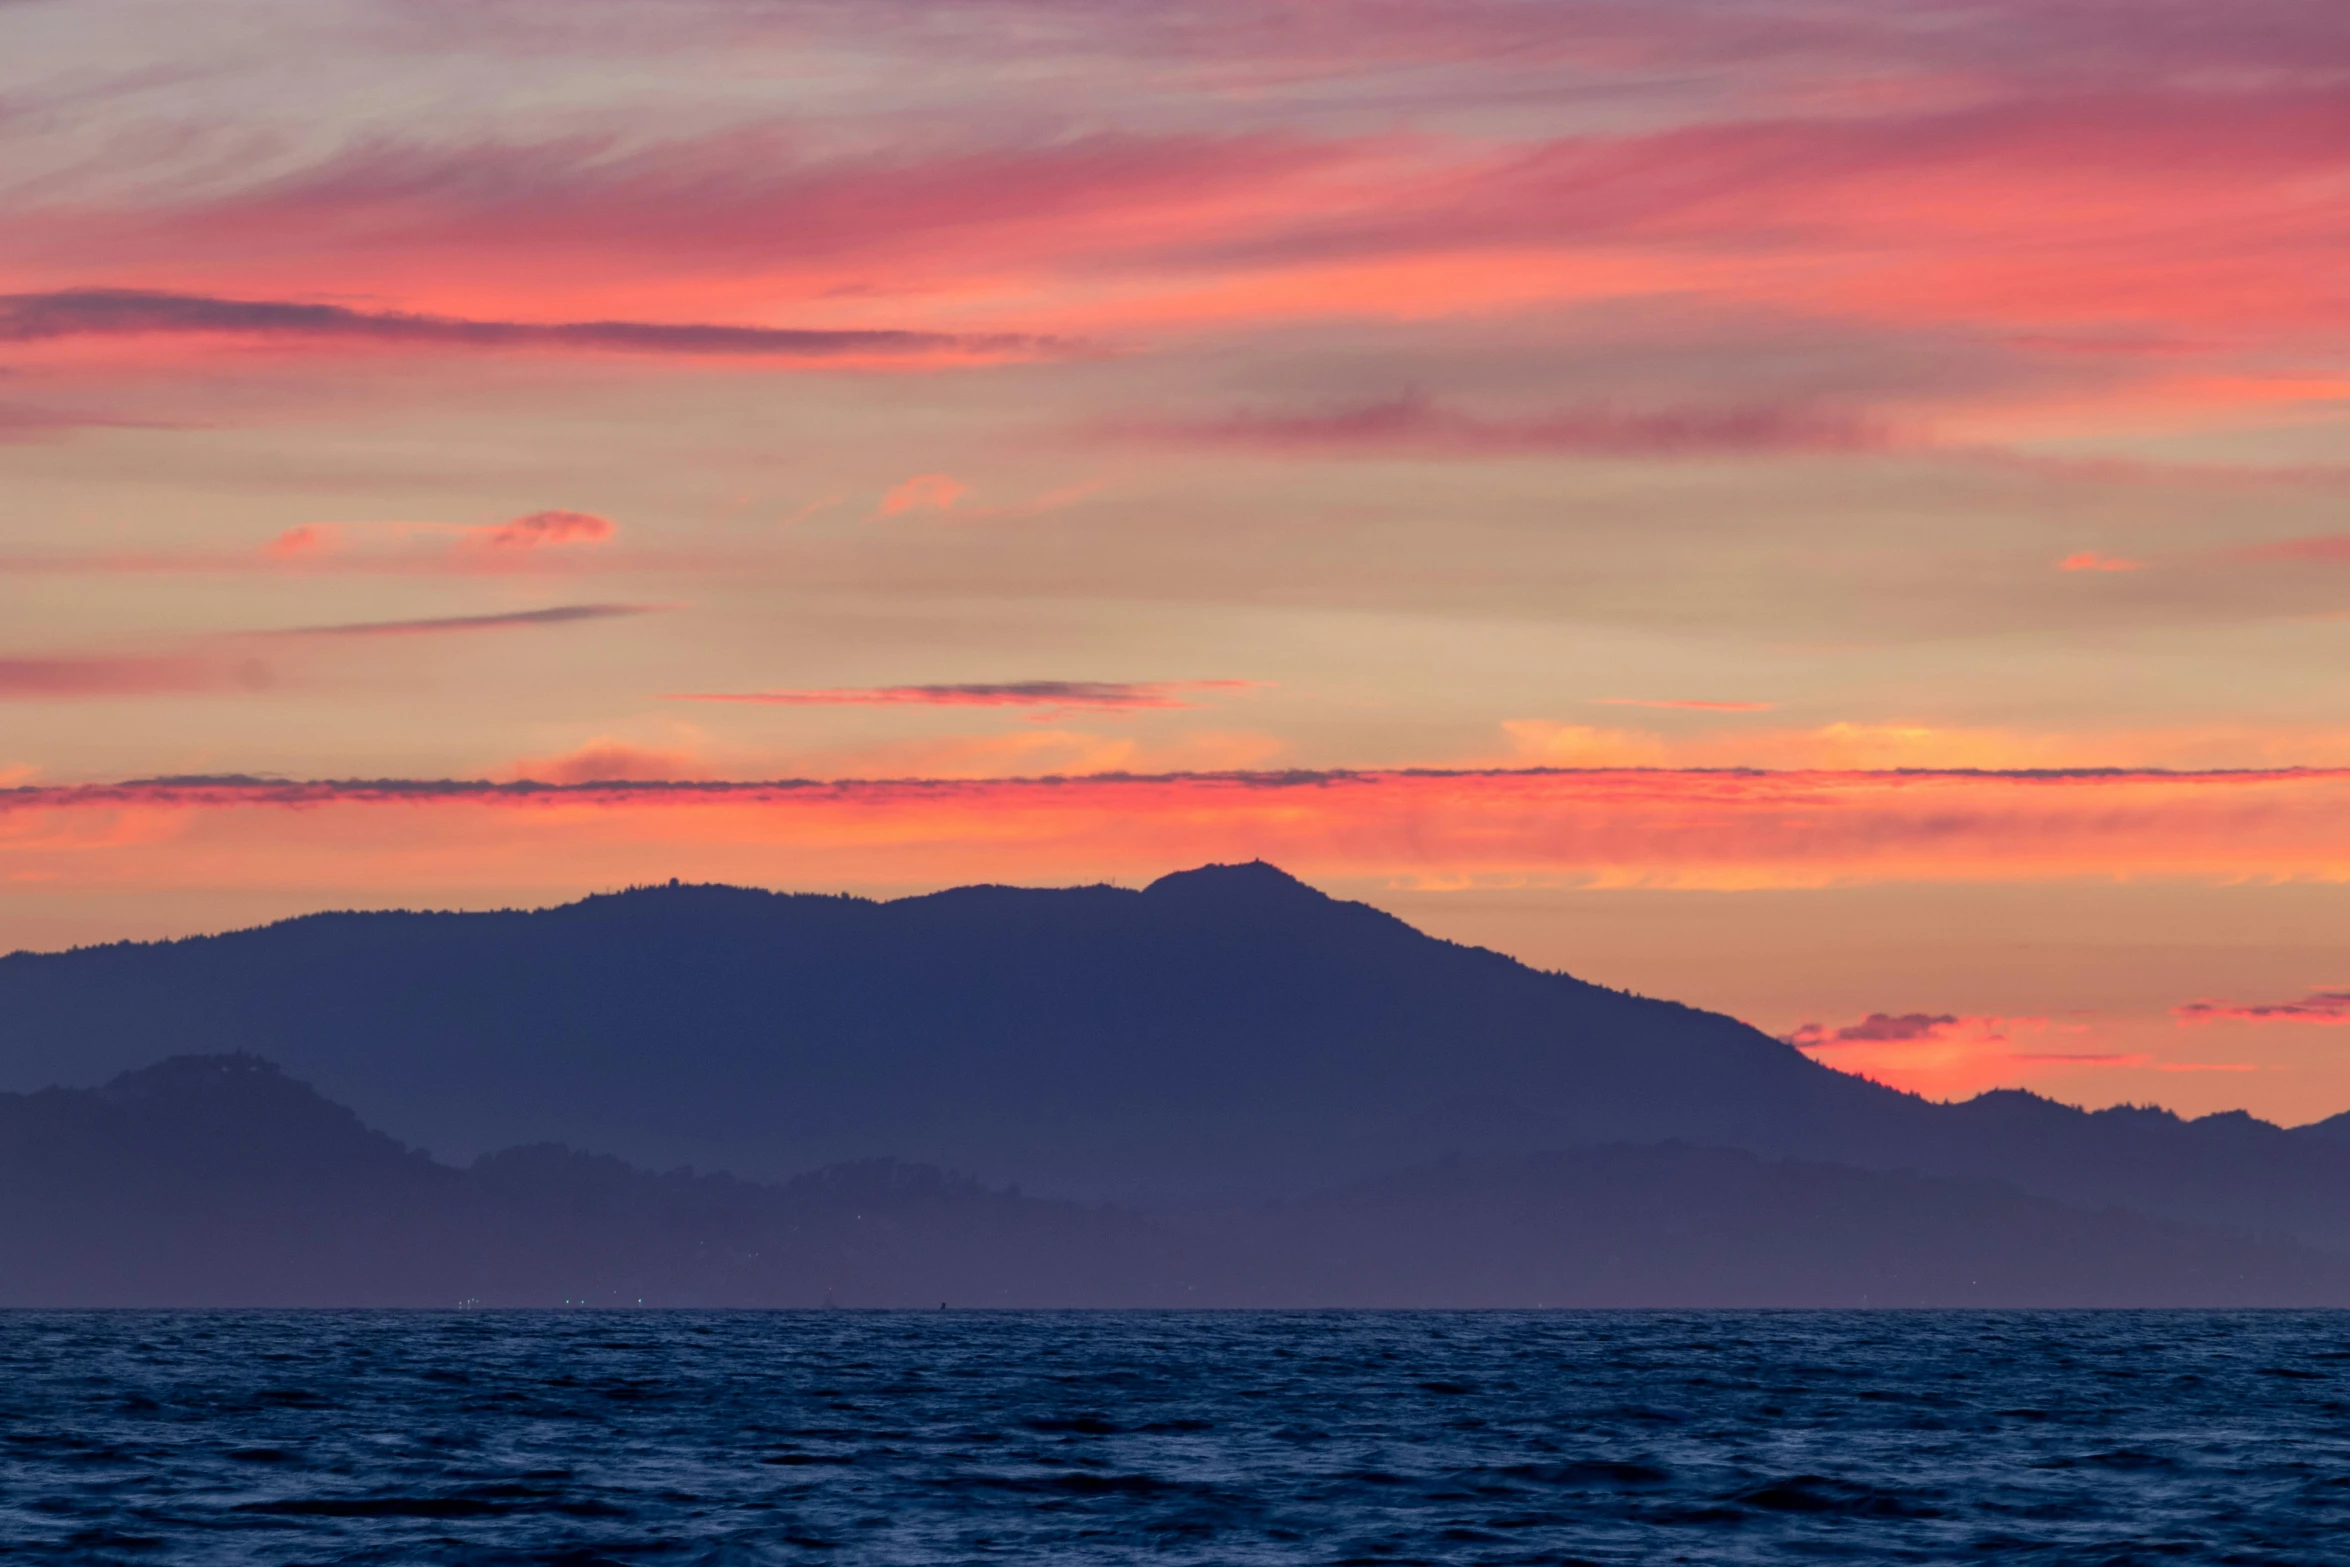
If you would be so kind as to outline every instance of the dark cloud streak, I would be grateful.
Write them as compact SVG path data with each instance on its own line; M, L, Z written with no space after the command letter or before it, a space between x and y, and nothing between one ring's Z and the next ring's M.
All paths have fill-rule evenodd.
M562 625L640 615L657 611L663 606L612 603L553 606L538 610L310 626L260 632L253 635L289 638L322 638L388 636L479 631Z
M1850 415L1796 408L1748 407L1646 409L1581 408L1514 417L1495 417L1450 410L1424 397L1410 397L1300 413L1244 414L1222 419L1124 422L1105 426L1107 436L1154 443L1249 448L1289 455L1511 456L1552 454L1603 457L1870 452L1896 449L1905 444L1887 427Z
M0 342L32 343L83 337L172 336L232 336L491 350L620 352L629 354L819 360L870 357L1031 357L1072 352L1077 346L1063 339L1023 334L957 334L919 331L794 329L698 323L657 323L615 320L533 323L393 311L370 311L329 304L240 299L144 290L91 288L0 296Z
M1189 707L1177 694L1185 690L1238 689L1251 683L1239 681L1117 682L1042 680L1013 682L915 685L890 687L787 690L739 693L680 693L669 700L789 706L1023 706L1122 709L1160 709Z
M2224 1021L2334 1025L2350 1024L2350 990L2315 990L2295 1002L2251 1004L2217 1000L2199 1000L2173 1007L2173 1015L2182 1026Z
M1817 782L1905 782L1941 779L2032 785L2255 784L2350 779L2350 769L2298 768L2179 770L2145 768L1790 770L1750 768L1406 768L1386 770L1315 769L1026 776L1021 777L600 781L579 783L405 778L304 780L246 774L175 775L78 785L24 785L0 789L0 810L146 801L199 803L208 800L294 805L336 801L529 799L534 797L759 799L780 796L985 796L1013 788L1088 789L1192 784L1258 790L1376 787L1396 780L1507 780L1578 777L1735 785L1809 784Z

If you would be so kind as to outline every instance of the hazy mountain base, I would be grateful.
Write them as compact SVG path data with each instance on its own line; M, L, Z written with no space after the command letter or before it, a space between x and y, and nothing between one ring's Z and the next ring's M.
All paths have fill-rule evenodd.
M653 1173L550 1145L509 1150L454 1169L405 1148L255 1057L179 1058L97 1089L0 1096L0 1304L19 1306L695 1305L774 1306L2289 1305L2350 1304L2350 1261L2287 1241L2069 1207L1994 1183L1869 1171L1676 1144L1606 1147L1409 1169L1295 1201L1234 1204L1173 1217L1026 1196L889 1160L864 1161L773 1185L693 1172Z
M2350 1254L2350 1144L2335 1126L2290 1131L2236 1114L2185 1122L2161 1110L2082 1111L2016 1092L1939 1105L1831 1070L1735 1019L1621 993L1429 937L1374 909L1330 899L1265 865L1180 872L1144 890L973 888L886 903L713 887L654 887L531 913L325 915L213 938L0 958L0 1088L94 1083L173 1054L249 1049L270 1057L397 1136L454 1158L540 1141L605 1150L653 1169L688 1163L768 1179L883 1151L1064 1197L1149 1205L1304 1196L1461 1151L1507 1160L1578 1146L1679 1142L1870 1169L1992 1179L2090 1210L2111 1205L2201 1224L2279 1231Z

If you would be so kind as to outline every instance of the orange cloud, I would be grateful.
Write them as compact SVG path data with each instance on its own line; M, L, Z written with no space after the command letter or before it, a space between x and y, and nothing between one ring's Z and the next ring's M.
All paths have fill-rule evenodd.
M2094 572L2111 573L2132 572L2144 569L2146 563L2136 560L2104 555L2089 550L2065 556L2056 563L2059 570L2070 572Z
M341 540L340 531L334 524L302 524L283 531L262 548L261 553L264 558L274 561L287 561L312 557L339 546Z
M922 474L908 479L886 492L878 505L875 516L892 517L924 510L950 512L968 492L968 487L947 474Z
M2058 1023L2047 1017L1912 1012L1897 1014L1878 1012L1841 1027L1809 1022L1782 1037L1823 1063L1898 1088L1938 1098L1964 1098L1991 1088L2085 1072L2230 1073L2260 1070L2252 1063L2162 1060L2150 1052L2105 1048L2050 1048L2038 1041L2050 1032L2077 1037L2104 1033L2114 1019Z
M1807 1022L1785 1037L1787 1042L1838 1069L1931 1097L1964 1097L2014 1077L2022 1066L2060 1064L2071 1067L2141 1065L2145 1057L2103 1053L2048 1053L2018 1051L2013 1041L2017 1034L2039 1035L2050 1027L2047 1018L1877 1012L1842 1028Z

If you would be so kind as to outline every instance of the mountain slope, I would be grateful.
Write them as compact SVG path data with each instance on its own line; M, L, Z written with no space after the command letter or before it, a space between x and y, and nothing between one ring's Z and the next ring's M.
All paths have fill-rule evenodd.
M532 914L322 916L212 939L0 959L0 1088L89 1081L172 1053L247 1049L271 1057L400 1136L458 1157L513 1142L564 1141L659 1165L693 1162L767 1175L876 1154L925 1159L1081 1193L1312 1184L1455 1151L1528 1151L1601 1137L1739 1142L1770 1129L1793 1139L1896 1095L1827 1070L1733 1020L1612 992L1424 936L1367 906L1336 902L1262 865L1172 875L1146 890L972 888L886 904L715 888L652 888Z

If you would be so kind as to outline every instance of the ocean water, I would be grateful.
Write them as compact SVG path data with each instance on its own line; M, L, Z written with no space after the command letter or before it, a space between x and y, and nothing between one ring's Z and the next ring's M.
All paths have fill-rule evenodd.
M1607 1563L1836 1561L2350 1562L2350 1313L963 1313L543 1313L0 1313L0 1556L49 1562L292 1563Z

